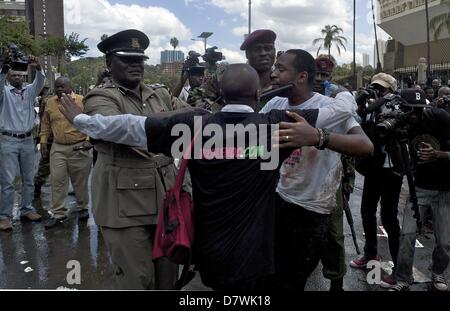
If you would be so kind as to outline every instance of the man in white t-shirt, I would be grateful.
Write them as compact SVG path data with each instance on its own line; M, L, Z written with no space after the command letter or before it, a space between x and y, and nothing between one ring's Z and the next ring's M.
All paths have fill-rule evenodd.
M327 129L319 133L322 142L319 147L306 147L296 150L283 164L280 170L280 179L277 189L279 196L277 211L276 257L277 271L277 281L280 289L302 291L309 276L317 266L326 241L326 236L330 215L336 207L336 194L341 182L342 166L340 153L356 156L365 156L372 153L374 147L353 116L345 120L340 119L330 123L335 117L331 114L320 114L317 124L328 123ZM281 95L287 98L277 97L270 101L261 112L265 113L275 109L282 110L315 109L331 105L351 111L352 115L356 115L356 104L352 95L346 90L337 94L334 99L312 92L315 76L315 60L308 52L301 50L290 50L278 58L272 77L274 84L281 87L293 82L294 88ZM280 140L284 137L287 142L282 142L281 147L288 146L295 141L294 130L295 124L280 124ZM351 136L351 144L347 141Z

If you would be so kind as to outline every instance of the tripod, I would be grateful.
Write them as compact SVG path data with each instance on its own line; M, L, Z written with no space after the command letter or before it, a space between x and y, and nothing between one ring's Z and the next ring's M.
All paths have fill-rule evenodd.
M404 137L397 140L400 146L402 161L405 166L405 173L407 178L408 186L410 194L410 201L412 204L412 208L414 212L414 218L416 219L417 227L417 232L419 236L421 233L421 220L420 216L418 200L413 176L411 169L411 157L409 152L408 143L408 139Z

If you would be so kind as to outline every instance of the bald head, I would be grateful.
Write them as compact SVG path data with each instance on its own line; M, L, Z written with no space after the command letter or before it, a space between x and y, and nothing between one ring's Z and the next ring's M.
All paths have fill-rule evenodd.
M450 96L450 87L443 87L439 89L438 96L440 98L444 96Z
M63 93L67 94L71 94L72 92L72 87L70 79L69 79L66 77L60 77L56 79L54 84L55 88L55 92L59 99L60 98L61 98Z
M255 69L246 64L233 64L228 66L221 80L221 92L226 104L245 104L254 107L258 104L261 87L259 77Z

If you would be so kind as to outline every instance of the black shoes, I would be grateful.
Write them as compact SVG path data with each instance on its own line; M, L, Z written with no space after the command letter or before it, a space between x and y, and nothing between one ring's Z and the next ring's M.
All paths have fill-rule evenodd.
M45 229L50 229L54 228L58 226L61 226L67 219L67 217L57 219L53 217L52 217L48 219L44 222Z
M78 219L79 221L83 221L89 219L90 215L89 217L89 211L87 210L82 210L78 212Z

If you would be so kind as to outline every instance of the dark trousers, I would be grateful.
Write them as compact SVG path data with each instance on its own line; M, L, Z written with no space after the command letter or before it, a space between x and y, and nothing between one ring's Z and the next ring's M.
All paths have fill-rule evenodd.
M376 174L370 175L365 177L362 199L361 212L366 243L365 242L364 253L367 258L374 258L377 254L377 220L376 216L378 203L381 198L381 217L382 223L389 237L388 239L390 252L394 265L396 265L399 249L400 228L397 216L399 199L403 178L393 173L391 168L383 168Z
M276 289L282 291L303 291L305 287L307 280L319 263L327 238L327 233L330 216L311 212L297 205L285 202L281 197L277 198L276 214L275 253Z

